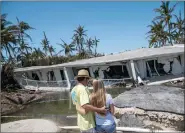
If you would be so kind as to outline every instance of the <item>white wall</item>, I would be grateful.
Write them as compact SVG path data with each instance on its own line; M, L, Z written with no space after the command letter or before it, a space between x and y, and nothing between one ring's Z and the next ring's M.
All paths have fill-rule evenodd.
M126 66L127 70L130 78L131 76L132 78L132 73L130 63L128 62L127 61Z
M144 60L140 60L136 61L136 63L140 73L139 73L141 77L142 78L146 78L147 77L146 68L146 64Z
M49 69L44 69L42 70L41 71L42 75L42 79L45 81L49 80L47 78L47 71L48 73Z
M38 76L39 78L39 80L43 80L41 73L40 75L40 70L39 70L35 72Z
M184 54L182 54L181 56L180 54L181 63L183 71L183 73L185 68L184 65Z
M56 81L61 81L62 79L61 75L60 70L62 70L62 68L58 68L54 69L50 70L52 69L43 69L38 71L33 71L33 72L38 74L36 75L38 75L40 80L48 81L46 80L48 80L47 77L47 72L49 71L53 71L54 73L54 75L56 79ZM73 76L74 78L73 73L71 75L71 70L69 70L69 76L74 79ZM32 80L32 71L28 71L28 73ZM39 71L43 74L41 76L39 72ZM65 75L64 75L65 77L67 76Z
M93 72L93 68L91 67L89 67L90 76L94 78L95 77Z
M73 71L71 67L66 67L67 72L69 80L74 80L74 76ZM66 74L65 77L67 76Z
M56 79L56 81L61 81L62 79L60 71L60 69L56 68L58 69L53 69L54 74Z
M32 71L28 71L27 74L28 74L28 78L31 79L32 79Z
M136 79L136 73L135 69L134 62L133 60L130 60L130 65L131 67L132 77L135 81Z

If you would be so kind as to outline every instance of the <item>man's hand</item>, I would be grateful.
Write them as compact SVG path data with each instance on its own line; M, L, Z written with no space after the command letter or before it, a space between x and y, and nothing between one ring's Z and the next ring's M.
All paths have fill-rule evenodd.
M98 108L93 106L89 104L86 104L82 106L85 110L86 111L90 111L99 113L106 114L107 110L106 108L105 110L105 106L101 108Z
M106 112L109 110L105 109L105 106L101 108L100 109L99 113L106 114Z

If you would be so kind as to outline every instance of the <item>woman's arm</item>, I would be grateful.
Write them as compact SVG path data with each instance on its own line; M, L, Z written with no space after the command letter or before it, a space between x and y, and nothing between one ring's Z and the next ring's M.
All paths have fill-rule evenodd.
M112 104L110 104L110 111L113 116L114 114L115 111L114 110L114 105Z
M108 102L110 107L110 111L113 116L115 111L114 109L114 105L112 97L110 94L106 94Z

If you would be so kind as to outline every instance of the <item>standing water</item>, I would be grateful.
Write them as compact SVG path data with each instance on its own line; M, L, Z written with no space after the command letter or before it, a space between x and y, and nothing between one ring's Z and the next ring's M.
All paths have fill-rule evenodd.
M14 113L7 115L9 116L3 117L2 115L1 120L1 122L4 123L8 122L13 121L24 119L38 118L43 119L47 119L55 122L57 125L62 126L76 126L77 124L77 122L76 117L66 117L69 116L75 116L76 114L76 110L74 105L72 105L70 97L69 98L70 93L68 92L53 92L49 94L41 101L36 103L34 103L27 105L24 109ZM125 88L115 88L113 89L107 89L107 93L111 94L113 98L125 91Z

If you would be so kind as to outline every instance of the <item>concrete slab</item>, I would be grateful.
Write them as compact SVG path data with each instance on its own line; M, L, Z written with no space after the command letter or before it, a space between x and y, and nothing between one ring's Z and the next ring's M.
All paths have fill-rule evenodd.
M1 132L51 132L55 133L60 131L60 130L57 125L53 122L48 120L42 119L27 119L25 120L21 120L7 123L1 124Z

